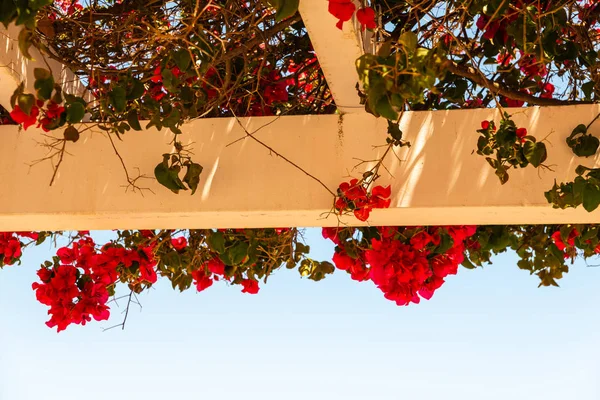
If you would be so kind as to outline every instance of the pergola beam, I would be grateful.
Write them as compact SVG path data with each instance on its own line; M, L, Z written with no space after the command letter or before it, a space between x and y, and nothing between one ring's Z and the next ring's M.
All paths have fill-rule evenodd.
M364 105L360 105L360 100L355 87L358 81L358 76L356 70L356 60L364 53L366 33L362 33L353 20L344 23L343 30L338 29L335 25L337 21L328 11L328 0L301 0L299 7L299 11L307 30L321 67L338 109L343 113L364 113Z
M18 37L21 27L11 25L6 29L0 29L0 105L9 111L13 108L10 105L10 98L17 87L21 82L24 82L26 91L30 93L35 93L34 84L34 69L39 68L50 69L55 78L55 81L60 83L64 91L74 94L83 95L85 89L79 78L75 75L65 66L54 60L47 57L45 59L33 45L29 50L32 60L25 58L18 48Z
M183 126L182 142L194 144L194 159L205 167L198 192L192 197L187 191L176 195L149 179L139 182L154 191L143 196L125 190L126 181L120 161L103 132L86 132L77 143L69 143L54 186L48 186L53 171L49 161L30 168L26 164L46 156L46 149L38 145L42 132L32 128L19 134L17 126L1 126L0 171L0 231L25 230L182 228L220 228L306 226L336 226L339 220L329 213L334 199L319 183L246 136L246 130L313 175L333 191L350 176L358 177L374 163L368 162L356 167L362 160L375 160L385 149L371 146L385 143L387 122L367 114L339 116L332 115L248 118L240 120L226 118L197 120ZM374 225L520 224L577 223L600 223L600 212L587 213L584 209L553 210L542 194L551 187L556 177L558 182L572 180L577 164L600 167L598 159L582 159L574 156L564 141L575 125L591 121L600 111L598 105L518 109L509 110L518 124L540 139L547 137L550 143L547 163L555 172L530 168L510 171L510 181L503 187L483 157L474 154L481 120L499 119L499 111L488 109L405 113L400 125L412 147L400 149L396 157L390 154L384 163L391 174L384 172L380 184L392 184L392 206L388 209L374 211L368 223ZM115 145L129 170L151 176L163 153L171 152L171 134L150 129L142 132L129 132ZM344 222L362 224L352 217Z

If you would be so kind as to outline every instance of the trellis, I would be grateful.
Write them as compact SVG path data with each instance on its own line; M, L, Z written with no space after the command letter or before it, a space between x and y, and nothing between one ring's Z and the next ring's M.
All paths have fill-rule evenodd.
M335 20L327 11L327 1L301 0L300 12L339 110L339 115L265 117L196 120L183 126L183 141L195 142L194 153L205 169L196 196L174 195L150 179L144 184L154 192L141 194L124 190L122 167L108 140L101 134L86 135L77 143L70 146L53 185L48 185L53 171L43 166L20 168L46 156L46 150L35 142L42 132L33 128L21 133L16 126L0 126L0 179L4 190L0 191L0 231L88 229L203 228L305 226L334 226L339 220L328 213L332 207L332 197L310 174L332 190L349 175L359 175L370 167L369 161L379 158L384 149L365 146L385 142L387 122L364 112L355 89L356 82L355 59L369 49L370 38L348 22L340 32L335 26ZM600 210L589 214L584 209L554 210L542 195L553 183L572 179L575 167L580 163L563 141L576 124L590 120L600 112L598 104L558 107L537 107L515 110L514 120L538 138L546 137L552 146L547 163L554 171L526 169L512 172L510 181L502 187L483 158L473 154L478 134L476 130L482 120L498 119L500 113L490 109L404 113L400 125L412 147L400 149L397 157L389 155L386 164L389 171L382 174L381 184L393 183L391 208L373 211L368 223L374 225L516 224L557 223L600 223ZM37 61L26 61L19 52L16 40L18 28L10 28L0 39L0 104L9 109L9 99L20 80L32 88L34 67L43 65L41 56L31 53ZM166 134L150 129L142 132L129 132L125 141L115 144L129 166L151 177L157 155L170 151ZM61 72L63 81L78 85L68 70L55 63L52 70ZM270 150L247 139L249 133L267 144ZM597 158L584 162L590 167L600 167ZM287 161L301 165L302 172ZM345 222L360 224L356 219Z

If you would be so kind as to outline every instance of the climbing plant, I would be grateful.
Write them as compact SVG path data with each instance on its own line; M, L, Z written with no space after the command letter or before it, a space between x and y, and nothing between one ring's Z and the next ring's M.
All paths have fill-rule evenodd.
M31 49L70 68L84 88L70 93L47 65L34 69L34 92L28 91L23 83L13 92L10 111L0 110L1 123L18 123L26 130L35 126L54 139L47 144L61 160L68 146L85 145L78 140L92 130L102 130L109 140L127 140L127 131L154 128L172 133L172 151L157 156L154 178L175 194L185 190L193 196L201 182L203 167L194 157L193 149L179 140L183 123L198 118L329 114L338 112L298 9L299 0L149 0L41 0L33 1L5 1L0 8L0 21L6 26L19 26L18 46L24 57L31 57ZM390 207L391 187L378 185L388 155L409 144L399 126L406 111L499 108L500 120L481 121L473 150L494 170L500 185L508 182L511 169L548 168L546 138L529 135L528 126L518 126L511 118L523 106L557 106L598 102L599 97L600 3L594 0L427 0L416 2L401 0L319 0L327 3L334 25L343 30L351 20L372 33L375 51L356 59L356 88L367 112L388 121L388 135L382 157L366 172L326 190L332 195L332 213L368 222L372 209ZM301 276L318 281L339 268L358 281L372 281L387 298L402 306L429 298L460 265L470 269L489 263L493 255L511 249L519 255L518 267L538 276L541 286L555 285L576 257L590 258L600 253L599 227L590 225L387 227L339 227L323 228L323 236L336 244L332 262L312 260L297 228L247 230L117 231L112 241L98 245L87 232L12 232L0 234L0 266L19 264L23 249L63 235L70 243L37 270L39 279L33 286L38 300L49 308L49 326L62 330L71 325L109 318L109 304L119 283L129 288L128 306L160 277L170 280L174 288L205 290L215 283L236 286L253 295L274 271L282 267L298 270ZM568 146L583 163L574 170L574 181L557 183L544 194L550 208L584 207L589 212L600 206L600 170L583 164L598 151L595 120L578 122L560 145ZM135 189L142 189L123 163L128 184ZM61 162L54 163L53 181Z

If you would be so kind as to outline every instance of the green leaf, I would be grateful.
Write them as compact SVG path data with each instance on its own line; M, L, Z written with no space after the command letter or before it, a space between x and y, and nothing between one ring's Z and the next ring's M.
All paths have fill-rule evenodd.
M600 145L600 140L594 136L587 133L587 126L583 124L579 124L572 132L566 140L567 145L571 148L574 154L581 157L588 157L595 154L598 149Z
M376 104L375 109L376 112L383 117L391 121L396 121L398 118L398 114L391 105L387 96L384 96L379 99Z
M34 83L34 87L36 90L38 99L47 100L51 98L52 92L54 88L55 84L54 79L51 74L48 78L36 78ZM35 69L40 71L46 71L41 69Z
M192 196L196 192L200 179L200 175L203 169L202 165L195 163L191 162L186 165L187 169L186 173L183 179L183 183L184 181L192 191Z
M476 269L477 267L466 257L465 257L462 263L462 266L468 269Z
M126 97L127 100L134 100L140 98L145 92L145 87L143 83L143 82L136 78L133 78L131 82L131 86L128 87L128 89Z
M25 58L30 59L28 60L33 60L33 58L28 51L32 44L31 40L33 36L33 32L29 29L25 28L22 28L18 36L18 45L19 49ZM7 0L2 0L5 1Z
M271 5L276 8L276 12L275 17L278 22L286 18L293 16L298 10L299 0L268 0Z
M31 94L20 94L17 98L17 103L19 107L25 114L30 115L32 109L35 102L35 97Z
M191 57L189 51L185 49L179 49L172 54L172 58L179 69L183 72L187 71L191 63Z
M534 142L527 141L523 147L523 151L524 155L528 162L530 162L534 167L538 167L546 160L547 156L547 152L545 144L541 142L534 143Z
M211 235L207 237L207 241L210 247L215 251L220 254L225 252L225 241L223 233L219 231L215 231Z
M404 46L406 50L410 51L414 51L417 47L418 42L418 38L416 34L411 31L406 31L399 37L398 42Z
M169 156L165 155L163 161L155 167L154 173L156 178L159 183L175 193L178 194L180 190L188 190L183 183L179 178L177 170L172 168L168 168L168 162Z
M500 180L501 184L505 184L508 180L509 179L509 175L505 167L501 166L498 166L498 167L495 172L495 173L498 177Z
M64 139L68 141L76 142L80 139L80 135L78 131L75 127L71 126L70 126L65 129L64 134Z
M400 129L398 124L392 122L392 121L388 120L388 127L387 132L393 139L397 141L401 141L402 139L403 133Z
M179 91L178 87L179 81L170 69L163 69L161 74L162 76L163 81L163 85L167 91L171 92L172 93L176 93Z
M594 81L590 81L581 85L581 89L584 94L584 95L587 100L591 100L593 91L595 87L595 83Z
M109 93L110 104L114 107L115 111L120 112L125 111L126 107L126 93L124 88L117 86L112 89Z
M578 134L586 134L587 132L587 126L584 124L580 124L574 128L570 136L572 137Z
M67 109L67 113L66 118L67 122L72 124L79 123L83 118L85 114L85 107L79 102L74 102L69 105Z
M139 120L137 112L134 110L132 110L128 113L127 117L127 121L133 130L140 131L142 130Z
M238 265L242 263L244 259L248 254L248 250L249 246L247 242L239 242L231 248L228 252L229 258L231 262L231 265Z
M34 76L35 80L44 80L48 79L52 77L52 75L50 71L43 68L34 68Z
M583 206L587 212L591 212L595 210L600 204L600 188L592 183L587 183L584 188L582 193L583 201Z

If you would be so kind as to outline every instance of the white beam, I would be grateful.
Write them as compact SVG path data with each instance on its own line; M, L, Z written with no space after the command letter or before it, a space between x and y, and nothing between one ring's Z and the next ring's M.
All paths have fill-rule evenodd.
M50 68L54 76L56 82L60 84L67 93L82 95L85 89L78 77L73 74L68 68L58 62L47 57L44 62L44 58L34 46L30 47L29 52L33 59L31 60L26 59L20 51L18 45L18 36L21 28L11 24L8 29L0 28L0 104L9 111L13 108L10 105L10 98L20 82L25 81L26 92L35 93L34 84L35 80L33 72L35 68Z
M343 30L339 30L335 25L337 21L328 11L329 0L300 0L299 11L307 30L321 67L338 108L342 113L364 113L364 105L361 105L355 88L358 78L355 65L357 60L364 52L362 42L365 34L361 33L354 19L344 23Z
M79 142L69 144L54 187L47 186L53 173L49 163L30 168L25 164L45 156L45 150L35 144L43 133L32 128L20 134L15 126L0 126L0 183L0 231L35 230L146 228L178 228L312 226L336 226L336 217L322 218L332 205L332 196L317 183L250 139L226 145L246 135L234 119L203 119L183 126L183 142L194 142L195 160L204 166L200 187L193 197L187 191L176 195L151 180L143 182L156 193L143 196L123 190L124 174L107 138L100 133L83 134ZM577 124L589 122L600 110L598 105L577 106L512 110L516 122L538 138L547 137L551 143L547 162L556 172L527 168L510 172L510 181L503 187L482 157L472 153L476 145L480 123L483 119L499 119L499 112L490 109L404 113L402 128L413 147L399 151L400 160L390 155L385 162L393 177L384 174L380 184L392 184L393 195L391 209L373 211L369 223L376 225L600 223L600 211L589 213L582 209L553 210L542 195L557 181L573 180L575 167L581 163L591 167L600 167L599 159L581 159L574 156L563 140ZM376 159L384 149L372 147L385 142L387 121L363 114L339 116L284 116L259 131L257 137L316 177L333 190L350 175L359 177L369 164L352 171L358 160ZM151 176L163 153L170 152L170 135L152 130L141 132L128 132L117 146L129 168L139 167L142 173ZM272 121L270 117L241 120L251 132ZM361 224L356 219L349 219L350 224Z

